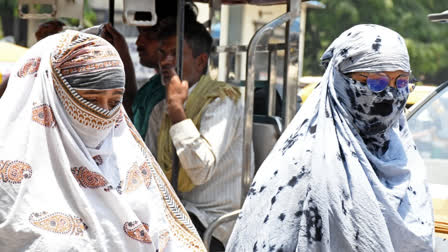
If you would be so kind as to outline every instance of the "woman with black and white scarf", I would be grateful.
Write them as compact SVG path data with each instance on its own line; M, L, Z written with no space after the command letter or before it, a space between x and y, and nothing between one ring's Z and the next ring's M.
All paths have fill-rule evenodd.
M321 59L326 71L321 82L287 128L258 172L252 184L227 247L227 251L432 251L434 227L431 199L425 179L425 167L409 131L403 110L409 93L408 83L411 70L405 41L398 33L378 25L357 25L342 33L328 48Z

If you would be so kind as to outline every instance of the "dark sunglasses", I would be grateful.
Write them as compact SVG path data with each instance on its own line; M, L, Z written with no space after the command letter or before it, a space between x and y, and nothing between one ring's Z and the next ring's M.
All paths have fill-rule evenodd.
M363 74L359 74L359 75L367 78L366 82L369 88L374 92L380 92L384 90L389 84L391 80L387 74L380 72L376 73L368 73L368 75ZM395 84L398 89L400 89L407 88L409 83L410 83L410 77L411 76L409 74L401 75L395 79Z

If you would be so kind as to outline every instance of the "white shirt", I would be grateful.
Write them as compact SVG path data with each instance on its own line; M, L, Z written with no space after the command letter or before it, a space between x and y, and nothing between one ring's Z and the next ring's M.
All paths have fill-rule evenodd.
M241 192L241 181L243 158L243 141L244 109L241 98L236 102L227 97L223 99L218 98L208 105L201 118L200 129L196 128L191 119L187 119L173 125L169 132L181 164L196 187L190 192L179 194L186 209L198 217L202 224L206 227L217 218L225 214L240 208ZM160 129L161 122L166 112L166 100L163 100L155 106L151 114L145 141L152 153L157 153L157 139ZM212 235L225 244L230 236L234 222L229 222L218 227ZM189 89L190 94L195 86Z

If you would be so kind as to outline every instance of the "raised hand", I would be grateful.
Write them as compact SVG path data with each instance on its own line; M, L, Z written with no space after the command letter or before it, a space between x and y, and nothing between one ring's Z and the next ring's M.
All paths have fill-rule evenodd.
M162 70L163 83L164 81L166 88L166 93L167 111L170 118L173 124L174 124L183 120L186 119L185 111L183 106L188 96L188 92L189 86L187 81L181 81L175 71L174 67L163 67Z

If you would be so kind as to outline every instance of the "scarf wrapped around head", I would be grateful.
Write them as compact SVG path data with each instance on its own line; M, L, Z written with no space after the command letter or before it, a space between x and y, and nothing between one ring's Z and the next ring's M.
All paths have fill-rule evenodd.
M51 62L56 76L55 80L60 85L56 85L56 90L73 124L75 129L88 148L98 148L99 146L111 131L118 116L120 104L116 106L110 112L86 100L77 93L78 89L87 90L100 90L121 88L124 89L125 77L123 65L117 51L106 41L95 36L79 33L63 43L52 52ZM89 118L97 118L93 120L89 120Z
M42 40L32 47L18 63L9 80L8 87L0 102L0 202L0 245L4 251L205 251L203 244L186 212L157 163L127 116L121 104L110 110L98 107L84 99L76 92L77 88L99 89L122 88L124 84L124 74L121 61L115 49L102 38L74 31L66 31Z
M320 84L307 100L283 134L259 170L251 186L242 210L227 246L228 251L424 251L432 251L432 245L434 229L431 200L425 180L424 164L417 151L407 125L403 110L409 91L405 89L400 90L390 87L378 93L371 92L366 85L353 80L344 74L353 72L410 71L409 59L404 39L397 33L379 25L357 25L344 32L331 44L322 57L322 64L327 67Z
M53 58L52 62L57 71L69 84L72 88L79 89L95 89L99 90L120 88L124 88L125 78L123 66L118 52L104 40L93 40L88 36L81 36L73 38L71 42L55 50L52 54Z

